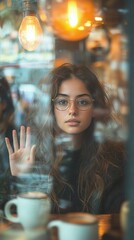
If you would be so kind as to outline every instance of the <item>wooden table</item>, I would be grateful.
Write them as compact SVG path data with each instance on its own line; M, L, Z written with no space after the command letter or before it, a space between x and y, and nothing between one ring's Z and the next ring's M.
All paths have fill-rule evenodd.
M99 239L102 239L102 237L104 234L104 233L108 232L111 228L111 220L112 216L110 215L98 215L97 218L98 216L99 224Z
M112 229L116 231L116 229L118 233L119 231L119 216L115 214L116 215L107 214L105 215L97 215L97 217L99 221L99 240L101 240L104 235L105 234L109 232L111 232ZM0 222L0 233L9 229L14 228L12 227L16 225L10 222L6 221L4 221L4 220ZM62 219L62 215L53 215L52 214L51 219ZM52 238L52 240L57 240L57 239L56 235L53 235Z
M119 214L110 214L106 215L97 215L99 222L99 240L101 240L105 233L106 234L108 235L111 236L111 240L112 238L115 239L122 239L122 234L120 226L120 223ZM108 236L107 239L109 239Z

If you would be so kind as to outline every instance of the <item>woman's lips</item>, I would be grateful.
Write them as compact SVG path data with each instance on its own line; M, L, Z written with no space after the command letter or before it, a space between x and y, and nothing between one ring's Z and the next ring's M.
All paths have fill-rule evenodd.
M80 121L72 119L69 120L64 123L66 123L70 126L78 126L80 122Z

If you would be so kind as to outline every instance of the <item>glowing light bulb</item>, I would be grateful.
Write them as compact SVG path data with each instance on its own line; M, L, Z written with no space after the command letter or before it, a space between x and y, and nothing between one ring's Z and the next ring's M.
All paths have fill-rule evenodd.
M30 16L25 16L23 19L19 29L19 40L23 48L29 51L31 51L35 50L38 46L41 40L42 36L42 29L40 25L39 21L37 17L33 15L28 15Z
M71 27L76 27L78 23L78 18L77 5L75 1L69 1L68 4L68 17L69 23Z
M48 3L46 3L47 15L48 19L47 21L52 29L54 34L61 38L65 40L72 41L77 41L86 38L91 30L95 20L94 21L95 13L95 9L94 0L52 0L51 7L48 0Z

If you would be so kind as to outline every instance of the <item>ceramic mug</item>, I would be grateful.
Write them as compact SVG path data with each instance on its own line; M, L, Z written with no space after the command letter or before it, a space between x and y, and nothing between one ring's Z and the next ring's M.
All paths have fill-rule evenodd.
M48 229L50 229L54 227L57 227L59 240L90 240L88 239L94 240L98 240L98 221L97 217L91 214L85 213L68 213L70 214L65 214L65 218L61 220L54 220L48 223Z
M5 211L5 215L9 221L22 224L25 230L26 229L38 228L46 225L48 220L50 211L51 209L51 205L50 200L47 194L40 192L27 192L29 193L25 193L18 195L16 199L13 199L9 201L6 203L4 211ZM11 210L13 205L17 206L16 207L17 213L18 214L14 215Z

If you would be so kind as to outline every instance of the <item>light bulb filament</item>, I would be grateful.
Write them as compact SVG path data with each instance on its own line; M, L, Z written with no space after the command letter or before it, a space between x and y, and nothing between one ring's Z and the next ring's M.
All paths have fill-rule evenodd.
M26 28L26 37L27 41L31 41L32 42L36 40L36 34L35 27L31 25L28 25Z
M71 26L72 27L76 27L78 23L78 16L77 5L75 1L69 1L68 4L68 17L69 23Z

